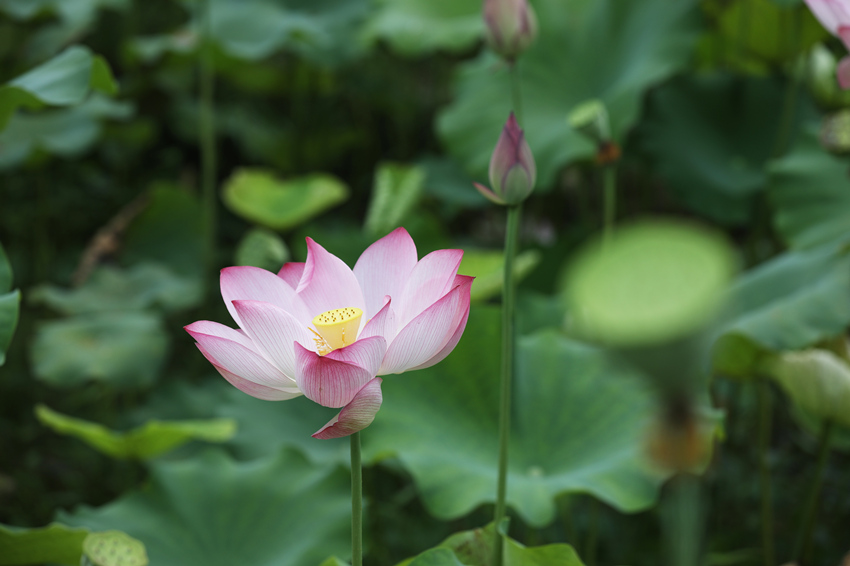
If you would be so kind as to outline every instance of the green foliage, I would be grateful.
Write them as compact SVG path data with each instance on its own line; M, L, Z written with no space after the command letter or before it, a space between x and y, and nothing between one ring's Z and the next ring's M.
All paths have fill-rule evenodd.
M150 386L158 375L168 347L168 341L160 318L153 314L136 311L110 311L77 315L66 319L44 322L40 325L31 350L34 374L40 379L54 386L63 387L78 386L90 380L106 382L117 388L140 388Z
M11 342L18 321L20 298L20 292L16 290L12 292L12 270L1 243L0 245L0 367L5 363L6 352Z
M725 332L737 332L765 347L775 350L803 348L842 332L850 322L850 298L846 291L850 283L850 256L844 245L830 244L807 250L787 252L743 274L733 285L731 291L735 314L725 327Z
M0 525L0 566L18 566L34 564L41 564L46 562L74 566L79 566L83 543L89 533L89 529L69 527L60 523L55 523L42 528L28 529Z
M83 551L91 566L147 566L148 561L144 546L141 542L119 531L108 531L97 533L90 533L83 542Z
M33 290L30 296L31 301L42 303L63 314L69 315L109 311L128 310L137 310L156 308L169 312L180 310L194 306L200 301L200 290L196 282L180 276L161 264L153 263L140 263L126 269L107 266L99 267L82 286L72 289L67 289L53 285L44 285Z
M381 163L376 171L372 194L365 222L365 228L373 236L382 236L402 225L404 219L411 213L418 202L425 182L425 172L421 167L394 163Z
M235 264L238 265L259 267L271 271L276 271L290 259L289 251L284 241L275 233L263 228L253 228L245 234L236 249Z
M691 3L660 0L621 2L614 0L583 1L541 0L534 5L540 22L539 37L518 62L524 108L520 122L537 163L539 188L544 189L552 184L559 169L573 160L590 157L595 150L580 134L568 128L565 117L572 108L589 98L598 98L607 106L614 138L619 140L637 120L643 90L673 73L685 63L696 37ZM510 110L510 74L490 52L461 67L456 84L456 99L438 116L439 133L447 148L477 178L485 180L492 150ZM587 54L605 53L604 62Z
M269 172L265 171L242 169L233 174L223 187L223 198L228 207L236 213L248 220L275 230L286 230L304 223L314 217L346 200L349 194L347 186L331 175L319 174L283 181L276 178Z
M350 502L347 474L338 469L314 467L295 451L285 449L272 457L237 464L221 451L211 450L191 460L152 463L151 482L147 489L126 494L116 501L98 509L80 508L71 514L61 513L64 523L96 529L117 527L144 543L152 565L171 566L194 564L221 566L242 563L260 566L284 564L295 566L314 566L330 553L344 555L348 546Z
M583 250L572 269L567 289L574 323L583 336L603 343L621 346L637 346L665 342L693 333L711 321L721 304L733 271L732 251L719 234L688 224L655 221L618 228L610 242L598 241Z
M648 473L641 452L641 433L654 409L650 394L632 374L612 364L602 352L570 340L551 329L520 339L514 397L515 414L512 434L508 502L530 525L545 526L555 518L555 497L563 493L586 492L623 511L638 511L654 504L658 479ZM396 379L384 379L384 404L364 438L364 453L371 457L395 455L412 475L430 512L444 519L462 516L481 504L494 501L496 474L493 464L497 450L497 394L494 376L498 374L498 357L490 353L498 352L499 338L498 310L478 307L471 312L465 336L454 353L438 366Z
M691 210L713 221L728 225L747 224L752 217L755 197L767 184L766 163L773 153L777 137L783 125L776 117L781 114L785 96L781 83L773 79L743 78L727 74L713 74L679 77L654 91L649 99L646 119L639 128L639 146L656 163L655 170L669 185L672 192Z
M127 432L116 432L96 423L67 416L54 411L43 405L38 405L35 410L37 419L58 433L77 437L99 451L114 458L146 460L157 457L181 445L193 440L201 440L209 442L224 442L233 437L237 428L235 421L228 419L218 419L183 421L163 421L151 420L144 425Z
M499 295L503 287L504 281L504 254L500 251L476 250L465 249L459 273L476 277L472 285L471 296L472 300L477 301L485 300ZM519 282L540 263L540 253L535 250L528 250L517 255L514 264L514 276Z
M74 106L83 102L92 89L111 94L117 93L117 85L106 61L83 46L72 46L55 57L0 87L0 132L4 129L15 110L20 107L37 108L47 105L54 106Z
M816 127L810 127L787 156L772 163L769 169L770 179L769 195L775 208L775 227L793 249L803 249L827 243L845 236L850 218L850 194L847 190L848 164L846 160L832 156L825 152L818 142Z
M472 48L483 36L483 27L481 17L481 2L477 0L434 0L427 2L412 0L379 0L377 13L365 28L365 36L372 41L381 40L386 41L395 50L403 55L420 56L436 51L461 52Z

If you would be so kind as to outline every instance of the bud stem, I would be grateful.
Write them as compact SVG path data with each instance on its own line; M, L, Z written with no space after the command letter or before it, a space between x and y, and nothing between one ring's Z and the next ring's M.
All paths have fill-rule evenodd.
M511 415L511 398L515 343L514 328L515 296L516 289L513 266L517 248L522 205L507 206L507 227L505 241L503 297L502 302L502 348L499 421L499 448L497 494L494 521L495 532L494 549L494 566L501 566L503 562L503 537L500 527L506 515L506 500L509 444Z
M607 246L613 233L615 219L616 203L616 166L612 164L603 165L604 205L604 222L603 245Z
M829 454L833 428L833 422L829 419L824 419L820 431L818 454L816 466L805 504L797 539L795 543L793 557L798 564L806 564L813 563L806 560L810 551L812 534L819 501L820 490L822 483L825 466Z
M521 126L523 125L521 105L521 91L519 71L518 66L518 62L515 60L509 63L510 69L511 90L512 98L512 109L517 121Z

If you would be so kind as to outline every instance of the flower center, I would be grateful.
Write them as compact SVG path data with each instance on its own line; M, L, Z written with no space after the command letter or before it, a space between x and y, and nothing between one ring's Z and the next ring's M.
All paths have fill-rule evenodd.
M317 351L320 355L325 355L335 349L342 348L353 343L356 339L363 311L355 307L345 307L324 312L314 317L312 322L316 329L314 332Z

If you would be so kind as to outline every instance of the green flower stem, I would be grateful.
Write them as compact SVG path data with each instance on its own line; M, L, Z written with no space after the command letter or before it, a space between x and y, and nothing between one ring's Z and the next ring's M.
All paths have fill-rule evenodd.
M199 141L201 153L201 189L203 201L205 240L205 253L208 266L212 266L214 260L216 223L216 189L215 184L217 155L216 154L214 117L214 75L213 44L211 34L211 0L205 0L200 6L201 37L199 74L200 90L199 127Z
M494 566L502 566L502 536L499 528L506 515L506 501L511 408L511 397L515 342L514 331L515 294L516 290L513 268L518 242L519 228L521 216L521 205L507 207L507 227L505 241L504 273L502 311L502 347L499 420L499 449L497 495L494 518L496 529L494 545Z
M772 400L769 382L765 379L759 379L757 384L758 390L758 411L759 417L758 440L759 469L760 473L761 509L761 521L763 556L765 566L776 566L774 536L773 518L771 478L768 459L768 449L770 444L772 420Z
M809 551L823 477L826 462L829 454L833 428L833 421L825 419L821 427L817 460L816 466L804 508L797 539L795 543L793 557L797 563L807 563L803 559Z
M510 64L511 96L512 94L512 109L521 128L523 124L521 110L521 92L519 72L517 62L515 61Z
M613 164L606 164L603 168L604 204L604 222L603 243L607 245L613 233L615 219L616 203L616 166Z
M596 555L598 543L599 525L599 511L600 503L592 496L588 496L589 500L588 505L588 530L586 544L583 559L587 566L594 566L596 563Z
M360 431L350 435L351 451L351 476L352 510L351 536L352 540L352 566L362 566L362 471Z

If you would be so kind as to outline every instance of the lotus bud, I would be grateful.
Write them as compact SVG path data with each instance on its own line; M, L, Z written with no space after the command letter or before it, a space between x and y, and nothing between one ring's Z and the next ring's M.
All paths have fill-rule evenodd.
M476 188L486 197L493 202L500 205L515 205L524 201L533 190L536 179L536 167L533 156L513 113L511 113L492 155L489 168L489 174L492 190L475 182Z
M486 33L489 44L493 50L506 60L512 62L533 42L537 34L537 21L535 13L527 0L483 0L483 16L486 26Z

